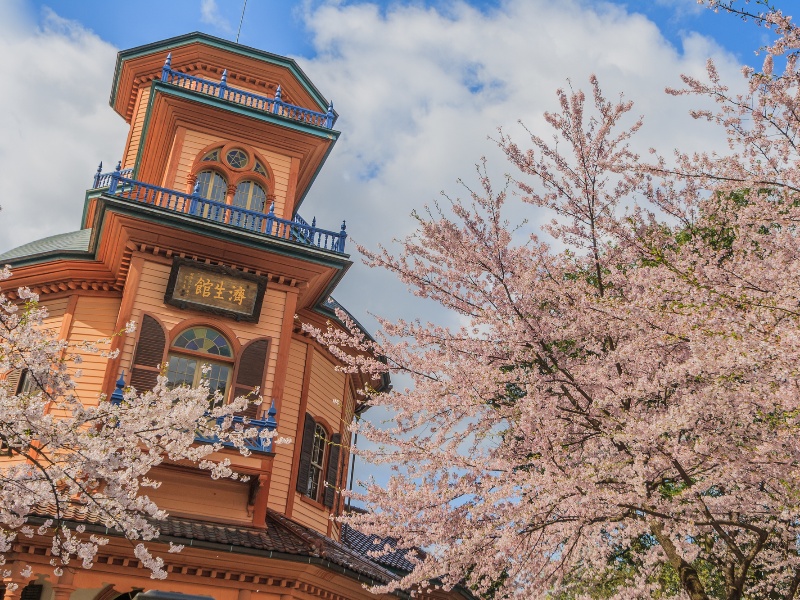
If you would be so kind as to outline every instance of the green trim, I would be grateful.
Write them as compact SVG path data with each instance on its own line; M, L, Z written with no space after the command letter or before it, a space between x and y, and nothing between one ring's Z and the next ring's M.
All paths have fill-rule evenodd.
M140 46L118 52L109 103L113 108L118 93L119 79L123 63L128 60L159 52L168 52L176 48L196 42L275 65L286 68L298 81L314 100L322 112L327 111L329 103L299 66L293 59L235 43L200 32L195 32Z
M134 162L133 169L131 176L132 179L137 179L139 172L140 162L142 155L144 144L149 127L152 113L152 108L154 103L155 91L155 86L151 82L151 86L148 100L148 104L139 139L136 158ZM132 122L131 127L134 126Z

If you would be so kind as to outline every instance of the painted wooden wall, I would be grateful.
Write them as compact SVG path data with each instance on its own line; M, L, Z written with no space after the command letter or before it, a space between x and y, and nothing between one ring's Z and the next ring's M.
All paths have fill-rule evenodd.
M246 323L189 310L185 311L164 304L163 300L172 263L146 259L143 266L138 289L132 306L131 319L140 323L144 312L157 316L167 330L168 342L183 327L177 327L181 322L190 319L202 319L209 327L217 323L233 330L242 346L254 338L270 337L270 346L264 387L262 393L265 399L271 398L271 394L280 342L280 338L286 293L268 287L264 299L261 316L258 323ZM121 364L126 370L130 370L136 336L126 336L121 355ZM264 411L269 408L269 399L261 406Z
M135 162L138 151L145 119L150 93L150 86L140 88L134 110L134 115L129 132L125 148L125 154L122 163L122 168L125 169L134 167Z

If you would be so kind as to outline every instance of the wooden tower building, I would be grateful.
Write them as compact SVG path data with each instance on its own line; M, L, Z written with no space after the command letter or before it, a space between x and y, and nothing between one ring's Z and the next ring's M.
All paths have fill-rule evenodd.
M230 399L259 387L266 402L248 415L256 426L275 429L292 443L261 446L254 442L251 455L225 454L250 481L210 480L206 472L177 465L160 466L152 476L164 483L148 494L169 514L158 542L184 544L182 553L167 555L169 578L155 583L131 553L131 544L113 534L91 570L68 570L54 577L46 540L21 540L10 560L35 566L31 576L12 575L20 589L6 592L4 600L109 600L152 589L214 597L218 600L374 599L364 586L389 581L410 567L400 552L373 560L366 555L379 542L332 520L344 509L339 490L346 486L350 424L357 410L359 381L336 370L336 358L302 332L301 324L335 321L333 291L349 267L344 221L326 229L302 219L297 211L337 139L335 111L293 60L197 33L119 52L109 104L131 126L118 166L105 174L100 168L86 197L79 230L28 243L0 256L14 271L4 290L30 287L50 313L47 325L73 344L111 336L132 319L138 323L136 335L112 338L121 353L112 361L87 354L76 390L81 401L89 405L114 392L118 378L140 390L153 388L160 365L168 363L167 378L173 384L198 384L201 364L209 364L211 386ZM101 521L89 510L77 508L69 518L106 533Z

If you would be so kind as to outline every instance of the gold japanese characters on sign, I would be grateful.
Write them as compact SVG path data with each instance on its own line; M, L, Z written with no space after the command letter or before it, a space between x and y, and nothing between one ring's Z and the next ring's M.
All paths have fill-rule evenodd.
M165 303L181 307L208 311L242 320L257 321L266 285L266 279L251 274L240 272L221 266L214 266L183 259L175 259L165 295Z

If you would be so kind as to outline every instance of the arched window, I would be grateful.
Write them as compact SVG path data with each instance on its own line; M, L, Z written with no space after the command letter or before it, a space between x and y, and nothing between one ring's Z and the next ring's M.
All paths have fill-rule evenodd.
M334 508L339 483L339 464L342 438L340 433L329 433L328 429L311 415L306 413L304 422L302 442L300 448L300 459L297 473L296 490L302 495L329 508Z
M242 182L237 186L235 194L233 198L233 205L237 207L257 212L264 212L266 204L266 192L263 187L253 181L246 180Z
M225 203L225 198L227 190L227 182L224 177L215 171L210 170L200 171L197 177L197 182L199 185L199 193L202 197L216 202Z
M325 463L325 458L328 438L327 433L321 424L316 424L314 432L314 438L309 469L309 475L307 484L306 495L311 498L317 500L319 495Z
M224 399L230 386L231 376L233 369L233 353L230 343L220 332L209 327L198 326L185 330L176 337L171 346L168 358L167 378L169 387L187 386L196 387L204 379L208 381L210 394L219 391ZM208 365L208 372L203 374L203 365Z

